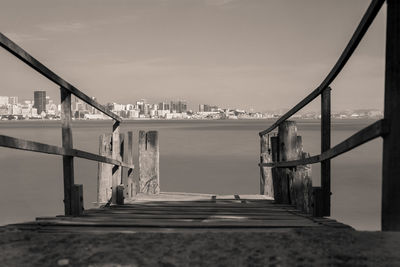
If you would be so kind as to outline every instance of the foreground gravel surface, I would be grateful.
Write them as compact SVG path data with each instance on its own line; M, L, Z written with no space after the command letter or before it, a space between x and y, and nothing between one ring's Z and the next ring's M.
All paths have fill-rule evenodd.
M21 231L9 227L0 229L0 266L400 266L400 233L386 232L360 232L349 230L321 229L289 230L281 232L250 232L242 231L208 232L155 233L141 232L129 234L121 233L95 234L56 234Z

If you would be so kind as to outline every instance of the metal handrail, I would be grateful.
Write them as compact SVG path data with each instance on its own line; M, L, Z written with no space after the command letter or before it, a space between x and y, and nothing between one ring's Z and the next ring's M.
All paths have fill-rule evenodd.
M275 123L265 130L258 133L260 136L264 135L270 132L279 126L280 124L288 119L297 112L321 94L330 85L340 72L343 68L355 50L365 34L378 13L385 0L373 0L369 6L362 19L350 40L336 63L325 79L324 79L320 85L294 107L279 118Z

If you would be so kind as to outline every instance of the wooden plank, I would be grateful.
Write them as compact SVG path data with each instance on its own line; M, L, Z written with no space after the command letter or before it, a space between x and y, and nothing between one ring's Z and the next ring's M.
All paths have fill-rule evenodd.
M383 137L382 190L382 231L400 231L400 147L400 55L400 1L387 0L387 25L386 48L386 62L385 81L384 116L388 123L391 131Z
M336 63L325 79L323 80L321 84L306 97L290 110L282 116L271 126L267 129L259 133L260 136L268 133L277 128L280 124L288 119L313 100L317 97L330 85L340 72L343 68L355 50L375 18L384 2L384 0L373 0L370 4L367 10L361 20L353 35Z
M187 228L204 228L217 227L249 228L270 227L280 228L293 227L320 227L320 225L307 219L299 220L274 220L268 221L262 220L244 221L204 220L200 221L192 220L178 220L174 219L168 220L150 220L144 219L125 222L120 221L116 222L111 221L97 222L86 221L78 218L76 219L67 221L63 220L45 221L38 221L37 224L43 226L61 225L78 226L91 226L100 227L104 226L111 227L116 227L120 226L129 227L153 227L176 228L184 227Z
M158 131L140 131L139 134L139 187L141 193L159 194L160 190L159 173L159 152Z
M115 160L119 161L121 158L120 151L121 153L120 124L118 121L115 121L113 125L112 138L112 158ZM111 203L113 204L117 204L117 188L121 183L122 182L121 177L121 169L118 165L114 165L112 169L112 199Z
M98 164L98 171L97 194L97 203L107 203L111 197L112 179L112 165L100 162ZM111 134L102 134L99 138L99 154L104 157L111 158L112 156L112 141Z
M4 35L5 34L0 33L0 45L12 54L32 68L56 84L95 108L110 117L117 121L121 122L123 120L121 118L101 105L72 85L63 79L45 66L23 49Z
M71 125L72 114L71 107L71 93L64 89L65 88L60 88L61 96L61 117L62 139L62 147L65 149L73 149L73 139ZM73 206L77 203L74 203L74 199L72 197L74 182L74 160L73 156L67 156L63 155L63 175L64 197L64 209L65 215L73 215Z
M76 149L69 149L37 142L25 140L4 135L0 135L0 146L5 147L22 150L56 155L76 157L90 160L100 162L116 165L129 168L134 168L134 166L111 158L109 158L92 153Z
M297 220L302 217L287 213L279 214L257 214L253 215L245 214L220 214L216 213L208 214L169 214L165 213L159 214L152 214L141 213L137 214L123 214L119 215L111 214L93 214L80 216L82 220L93 221L103 221L107 220L120 221L126 221L138 219L189 219L202 220L207 219L211 217L218 217L229 219L252 220ZM39 217L35 219L38 221L55 220L70 220L70 217Z
M329 87L323 91L321 95L321 153L328 151L331 147L331 88ZM321 186L323 193L323 215L329 217L331 212L331 164L330 159L321 161Z
M387 123L385 119L382 119L364 128L342 142L330 149L326 151L319 155L313 156L299 160L295 160L284 162L263 163L262 166L266 166L275 167L281 168L294 167L298 165L304 165L318 163L322 161L334 158L359 146L365 143L378 137L383 136L389 132L389 128Z

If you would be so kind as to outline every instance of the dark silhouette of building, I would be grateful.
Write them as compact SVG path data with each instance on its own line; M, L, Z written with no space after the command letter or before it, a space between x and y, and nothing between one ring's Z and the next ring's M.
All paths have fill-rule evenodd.
M170 111L173 112L182 113L186 113L187 109L187 105L186 101L171 101L170 107Z
M40 115L43 111L46 112L46 91L34 91L34 103L33 107L37 109L37 114L39 114Z

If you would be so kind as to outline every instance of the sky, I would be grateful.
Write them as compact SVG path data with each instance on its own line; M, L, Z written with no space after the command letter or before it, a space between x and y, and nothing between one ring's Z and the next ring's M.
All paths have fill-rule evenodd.
M106 0L0 0L0 31L14 41L53 71L89 96L95 96L100 103L104 104L108 102L131 103L143 98L150 102L177 100L186 100L190 108L196 110L199 104L212 104L228 108L239 108L265 111L292 107L320 84L337 60L353 33L369 4L369 0ZM332 110L368 108L383 109L386 4L384 5L359 47L342 72L332 85ZM0 95L16 95L23 99L33 99L33 90L46 90L52 99L60 99L57 86L28 67L0 47ZM320 102L315 100L306 110L318 110Z

